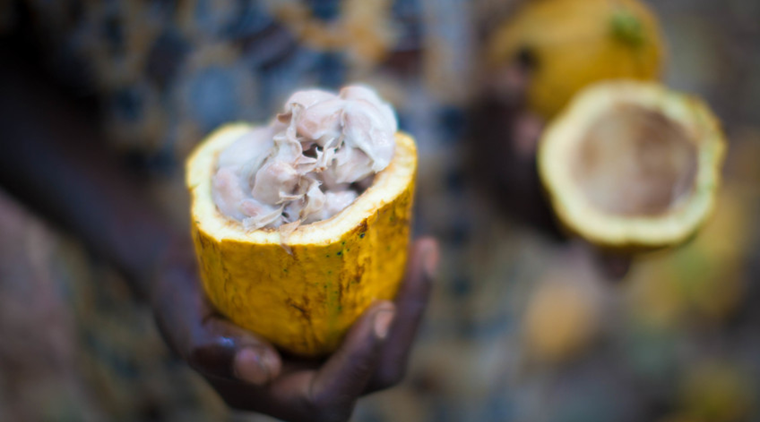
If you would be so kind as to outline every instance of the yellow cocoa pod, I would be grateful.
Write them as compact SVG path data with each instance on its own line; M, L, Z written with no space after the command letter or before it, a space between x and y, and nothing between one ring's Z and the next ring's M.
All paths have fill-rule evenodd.
M217 130L202 142L188 159L186 182L191 195L192 232L202 281L208 298L219 311L235 323L258 334L286 352L307 357L323 356L335 350L349 328L373 301L394 298L403 277L406 264L417 162L416 147L412 137L397 132L395 154L389 166L376 175L372 185L348 207L330 219L300 226L283 239L278 229L245 230L239 222L228 219L219 212L212 198L211 183L219 153L252 127L245 124L232 124Z
M619 79L654 80L659 78L664 56L664 44L656 17L638 0L535 0L527 2L517 13L495 32L488 45L487 60L492 68L520 60L527 62L530 68L530 79L527 91L527 102L529 107L546 119L554 117L580 89L594 82L606 79Z
M726 142L718 121L707 105L697 98L670 90L658 84L633 81L606 81L590 86L576 96L568 107L545 129L539 142L537 158L540 177L556 215L564 227L603 248L632 252L672 246L690 239L707 220L715 205L726 148Z

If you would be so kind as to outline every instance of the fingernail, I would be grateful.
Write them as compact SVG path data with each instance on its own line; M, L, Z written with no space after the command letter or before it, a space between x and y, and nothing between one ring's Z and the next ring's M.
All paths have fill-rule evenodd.
M431 242L426 248L424 254L423 263L425 272L428 278L435 278L438 269L439 257L440 257L438 245L436 242Z
M238 352L235 356L233 367L234 373L237 378L250 383L258 385L262 385L268 382L270 378L270 371L265 360L266 356L266 351L262 352L251 348L244 348Z
M395 311L392 309L383 309L376 312L374 319L374 330L376 337L380 339L384 339L387 335L389 331L391 325L395 316Z
M263 354L261 361L266 369L270 380L274 379L279 375L281 367L281 361L279 356L274 350L267 348Z

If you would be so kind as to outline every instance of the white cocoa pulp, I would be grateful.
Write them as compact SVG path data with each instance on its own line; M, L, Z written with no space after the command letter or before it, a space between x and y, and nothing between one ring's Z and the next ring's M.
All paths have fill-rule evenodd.
M297 92L288 99L282 112L268 126L253 128L220 153L212 184L213 198L220 212L251 230L297 222L306 224L327 219L349 206L359 196L361 187L369 186L373 176L388 166L394 154L397 123L393 109L372 90L363 86L347 86L337 94L319 90L306 90Z

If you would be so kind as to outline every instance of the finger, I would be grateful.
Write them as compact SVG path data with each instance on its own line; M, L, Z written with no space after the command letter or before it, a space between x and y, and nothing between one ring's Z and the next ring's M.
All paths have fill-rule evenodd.
M433 238L419 239L413 246L404 282L399 291L396 300L396 317L382 351L377 368L365 391L367 393L394 385L403 379L406 369L411 349L429 299L432 284L437 268L439 257L438 244Z
M395 316L396 309L394 303L383 301L372 305L354 325L339 348L315 375L310 387L309 394L311 401L321 407L327 403L331 407L346 408L353 408L353 404L358 397L365 388L379 361L381 348L387 338Z

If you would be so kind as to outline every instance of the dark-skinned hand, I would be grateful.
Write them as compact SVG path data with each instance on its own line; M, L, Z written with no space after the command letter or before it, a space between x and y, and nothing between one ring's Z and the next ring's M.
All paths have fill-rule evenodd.
M527 90L535 63L519 58L512 62L490 69L484 76L480 90L481 105L475 109L473 139L477 140L475 156L480 169L495 169L496 174L486 173L482 179L496 182L492 188L498 190L507 210L529 224L556 237L564 237L559 231L549 205L544 196L538 174L536 160L539 140L547 122L529 110L526 103ZM583 241L585 252L592 256L599 272L608 280L620 280L628 273L633 258L626 254L601 250Z
M258 412L289 421L344 421L349 419L357 401L363 395L395 385L403 378L414 339L426 306L438 258L438 245L433 239L420 239L411 246L405 278L395 301L378 301L372 304L355 323L336 352L323 361L307 361L281 354L269 343L255 334L235 325L216 312L206 298L199 281L194 257L189 247L180 245L173 247L158 271L151 300L160 330L170 347L213 386L225 402L234 409Z

